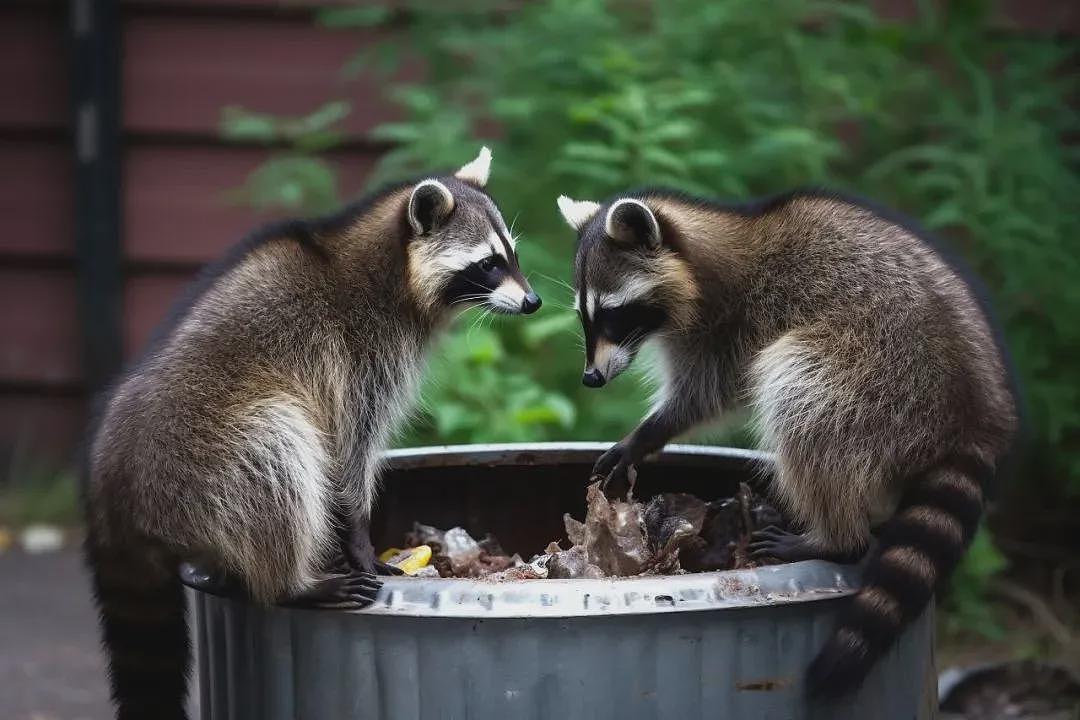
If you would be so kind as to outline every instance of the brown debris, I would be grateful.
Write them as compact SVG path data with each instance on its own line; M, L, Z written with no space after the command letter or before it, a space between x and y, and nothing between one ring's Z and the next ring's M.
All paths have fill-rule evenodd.
M565 513L564 524L570 547L564 551L558 541L549 543L543 552L527 563L518 555L509 555L490 532L479 543L460 526L445 531L415 522L405 539L409 547L425 543L433 548L432 569L426 576L482 578L495 582L548 578L558 579L624 577L647 574L672 574L756 567L759 563L750 559L747 548L752 531L772 525L784 526L779 512L742 482L735 496L708 502L688 493L662 493L641 504L633 499L632 488L626 500L607 499L598 482L592 484L586 490L586 517L582 522Z

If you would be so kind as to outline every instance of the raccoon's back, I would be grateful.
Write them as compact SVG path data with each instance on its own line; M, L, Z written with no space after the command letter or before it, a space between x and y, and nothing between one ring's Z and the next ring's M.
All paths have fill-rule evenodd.
M832 425L848 427L853 442L869 443L890 432L915 456L942 442L974 443L996 454L1003 451L1015 427L1015 405L1002 352L982 305L967 281L924 238L870 210L828 197L797 198L776 213L775 251L765 256L761 282L752 296L750 313L766 320L762 325L764 346L794 332L783 353L813 359L815 386L801 385L831 409Z

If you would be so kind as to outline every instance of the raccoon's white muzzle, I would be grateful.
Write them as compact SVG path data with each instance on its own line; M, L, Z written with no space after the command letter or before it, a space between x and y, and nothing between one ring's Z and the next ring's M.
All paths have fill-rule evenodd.
M630 364L633 359L633 353L628 349L620 345L602 339L597 341L592 364L586 367L583 376L583 384L592 387L600 387L623 372Z
M539 296L533 291L525 288L512 278L504 281L488 294L488 301L493 308L500 312L511 314L531 314L541 307L542 302Z

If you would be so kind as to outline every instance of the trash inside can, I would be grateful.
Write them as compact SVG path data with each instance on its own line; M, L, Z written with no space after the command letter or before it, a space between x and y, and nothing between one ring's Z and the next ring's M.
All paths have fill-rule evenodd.
M859 692L832 705L807 702L801 685L805 669L831 632L837 612L858 584L860 567L810 561L740 570L622 578L549 579L507 582L422 576L387 578L376 603L363 611L320 611L257 607L200 589L198 570L187 567L184 577L193 591L202 720L489 718L772 718L907 719L936 717L932 608L910 626L892 651L877 663ZM440 527L461 526L478 535L491 531L509 551L530 552L564 536L563 513L584 514L583 480L605 445L567 443L427 448L391 452L372 533L377 547L394 547L419 519ZM662 491L693 493L703 498L730 495L760 473L766 457L749 451L675 445L640 469L637 485L641 498Z

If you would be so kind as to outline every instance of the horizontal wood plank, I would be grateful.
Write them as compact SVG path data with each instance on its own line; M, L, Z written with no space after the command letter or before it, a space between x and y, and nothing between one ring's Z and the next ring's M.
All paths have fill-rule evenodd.
M223 107L237 105L253 111L293 116L306 114L337 98L353 102L353 112L342 124L342 130L356 137L394 116L382 81L368 72L350 80L343 77L341 70L354 53L377 38L373 32L365 30L329 31L309 23L227 18L212 19L164 16L134 16L124 26L124 121L126 129L144 133L218 136Z
M67 143L43 141L16 141L0 139L0 186L0 215L4 220L4 230L0 235L0 254L24 257L70 257L74 255L72 178L74 162Z
M0 104L0 131L6 128L35 129L56 129L69 125L67 54L66 33L67 29L66 14L58 9L43 6L37 10L22 8L0 8L0 87L3 93L3 100Z
M271 155L262 148L218 146L179 147L159 146L133 146L127 151L124 169L124 226L126 253L129 259L142 262L202 263L214 259L257 227L286 212L258 212L234 196L250 172ZM328 161L336 171L342 193L353 196L362 186L374 166L375 157L362 150L331 155Z
M125 288L124 356L129 360L136 357L143 352L155 329L166 318L176 302L194 278L196 274L189 272L151 272L135 274L128 279Z
M78 324L75 273L70 270L0 268L0 316L0 381L5 383L20 382L68 385L81 381L81 361Z

